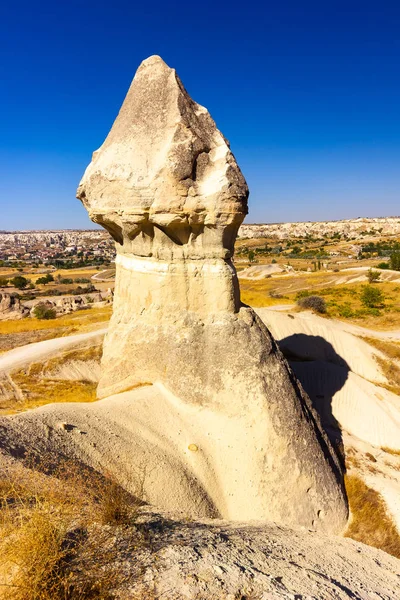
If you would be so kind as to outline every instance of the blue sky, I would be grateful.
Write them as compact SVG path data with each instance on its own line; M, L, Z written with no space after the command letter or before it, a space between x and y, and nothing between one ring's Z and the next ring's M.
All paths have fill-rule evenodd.
M93 150L103 143L140 61L152 54L160 54L169 65L175 67L193 99L207 107L231 145L250 187L248 222L273 222L293 220L319 220L400 214L400 2L382 0L319 2L291 0L276 2L158 2L72 0L59 2L25 0L3 3L0 9L1 34L0 155L0 229L71 228L92 226L74 193Z

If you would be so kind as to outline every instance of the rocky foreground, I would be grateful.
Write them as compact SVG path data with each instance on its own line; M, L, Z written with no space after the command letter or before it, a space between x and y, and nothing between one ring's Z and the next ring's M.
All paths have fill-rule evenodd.
M120 525L106 524L96 520L78 527L80 514L76 514L74 529L67 535L83 535L72 567L76 577L88 580L107 581L107 595L98 598L128 600L193 600L340 600L398 600L400 592L400 561L381 551L349 539L324 534L305 528L290 528L272 522L232 522L216 519L202 519L190 517L187 512L163 511L148 504L139 509L133 500L133 517ZM129 444L138 395L127 393L92 404L52 405L11 418L0 419L0 464L2 472L16 473L22 481L18 465L28 463L53 465L53 470L67 458L74 464L82 463L82 474L90 464L122 474L126 474L128 457L137 454L137 447ZM164 492L168 496L177 482L163 480Z

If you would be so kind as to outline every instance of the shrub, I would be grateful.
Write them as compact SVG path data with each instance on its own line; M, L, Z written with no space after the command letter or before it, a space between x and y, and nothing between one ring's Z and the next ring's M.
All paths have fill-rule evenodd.
M368 286L364 286L360 297L362 304L368 308L377 308L383 304L384 296L381 290L370 285L366 285Z
M390 264L387 262L380 262L379 264L378 262L377 268L382 269L388 269L390 268Z
M354 314L354 313L349 304L338 305L338 313L340 317L349 318L351 318Z
M375 282L379 281L381 275L380 272L371 268L370 268L367 274L367 277L370 284Z
M4 278L0 278L0 287L6 287L8 285L9 281L8 279Z
M326 303L323 297L317 296L312 296L308 295L301 298L297 301L298 306L305 309L311 309L318 313L323 314L327 312Z
M393 252L390 257L390 265L391 269L399 271L400 269L400 252Z
M18 289L24 289L30 282L30 280L20 275L17 276L10 280L11 284Z
M42 320L42 319L46 320L55 319L56 317L56 310L52 308L50 308L44 304L39 304L35 307L34 312L34 314L36 318Z
M60 280L60 284L71 284L73 283L73 279L71 278L63 278L61 279Z
M296 301L306 297L310 296L310 292L306 290L302 290L298 292L297 293L295 297Z

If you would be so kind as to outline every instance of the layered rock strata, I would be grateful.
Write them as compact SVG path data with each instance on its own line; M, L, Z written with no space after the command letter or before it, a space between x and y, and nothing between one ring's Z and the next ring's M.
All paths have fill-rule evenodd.
M343 528L347 517L340 464L309 402L265 326L251 309L241 305L238 282L232 260L237 231L247 212L248 187L227 142L206 109L192 101L173 69L155 56L141 63L112 129L85 172L77 193L94 221L105 227L116 240L117 267L113 314L105 341L98 395L102 398L146 384L158 384L169 399L164 409L177 414L164 420L185 431L186 421L205 417L204 430L188 449L184 434L181 443L178 430L161 432L149 433L148 440L169 438L169 449L184 465L194 481L213 481L210 514L233 519L265 519L337 532Z

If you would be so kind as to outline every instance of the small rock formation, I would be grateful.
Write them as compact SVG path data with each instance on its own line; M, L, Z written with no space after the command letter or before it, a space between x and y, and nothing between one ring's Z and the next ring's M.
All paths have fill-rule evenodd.
M55 310L57 316L74 312L79 310L91 308L98 308L103 307L112 303L112 297L107 293L103 295L99 292L82 295L64 296L53 301L48 299L45 300L39 299L33 302L30 311L30 317L36 317L35 310L38 305L44 305L46 309L51 309Z
M264 324L249 307L241 305L238 282L232 259L237 231L247 212L248 187L228 144L206 109L192 101L175 72L156 55L141 63L113 127L84 174L77 193L93 221L105 227L117 242L116 279L113 314L105 341L98 395L102 398L146 384L155 384L169 397L167 406L176 411L173 423L180 422L183 432L190 419L204 419L203 439L178 440L178 430L163 432L171 440L169 450L186 465L186 472L205 487L216 515L235 520L264 519L340 533L349 514L343 490L341 466L308 399Z
M22 305L19 297L13 294L4 293L0 293L0 320L22 319L29 315L29 309Z

